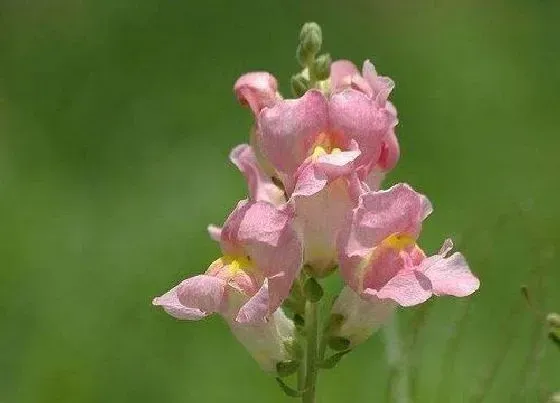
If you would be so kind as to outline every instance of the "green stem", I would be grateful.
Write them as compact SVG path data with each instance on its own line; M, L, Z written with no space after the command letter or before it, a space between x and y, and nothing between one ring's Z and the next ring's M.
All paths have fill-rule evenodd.
M305 360L306 369L305 370L305 391L302 397L302 403L315 403L315 394L317 374L317 359L318 337L318 304L307 301L306 303L305 316L305 331L307 342Z

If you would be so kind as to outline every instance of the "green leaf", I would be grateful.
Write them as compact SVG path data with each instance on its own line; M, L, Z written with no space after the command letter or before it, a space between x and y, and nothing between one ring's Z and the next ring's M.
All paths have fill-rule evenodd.
M346 339L347 338L337 336L329 337L328 344L330 348L336 351L343 351L347 350L350 346L350 340Z
M282 379L277 377L278 378L275 378L280 387L284 392L287 396L291 397L296 398L303 396L303 391L299 391L292 388L285 383Z
M291 360L287 361L277 362L276 369L279 377L286 377L293 374L298 370L300 366L300 362L296 360Z
M335 367L343 357L351 351L350 349L348 350L342 351L337 353L322 361L319 365L320 368L327 369L331 369Z
M307 279L304 285L304 294L307 299L311 302L315 303L319 301L322 297L324 293L322 288L320 284L312 277Z

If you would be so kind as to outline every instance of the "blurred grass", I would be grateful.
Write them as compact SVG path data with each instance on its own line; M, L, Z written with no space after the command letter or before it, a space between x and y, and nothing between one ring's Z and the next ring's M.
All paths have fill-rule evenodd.
M230 147L246 140L251 117L236 104L230 90L235 78L245 71L266 69L279 76L286 94L288 78L296 67L293 57L299 24L312 18L323 25L327 50L337 57L374 60L380 72L397 80L394 101L399 110L402 160L388 182L407 181L430 196L436 208L421 238L426 249L434 251L448 234L457 239L483 284L460 324L466 301L443 299L431 302L409 360L417 369L415 402L469 402L498 356L504 359L485 397L487 402L536 402L560 386L558 358L546 344L533 346L535 319L521 300L519 286L528 283L542 307L560 309L559 275L556 259L560 242L558 100L560 84L559 3L551 1L457 1L444 3L351 1L203 2L54 0L49 2L5 0L0 4L0 337L0 402L205 402L288 401L228 333L219 318L189 324L177 322L150 306L150 299L186 276L202 271L219 251L206 235L207 222L221 223L235 202L246 194L242 178L226 160ZM388 377L381 338L377 335L346 358L336 370L321 375L320 402L383 401ZM409 340L418 308L401 313L401 327ZM448 347L459 326L458 349Z

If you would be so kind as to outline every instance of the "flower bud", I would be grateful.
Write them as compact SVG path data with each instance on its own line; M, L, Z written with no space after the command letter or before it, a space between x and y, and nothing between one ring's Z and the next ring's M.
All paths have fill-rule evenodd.
M314 63L313 69L315 76L317 80L325 80L329 78L330 74L330 68L332 61L331 55L327 53L321 55L317 57Z
M319 363L319 367L323 369L331 369L335 367L345 355L349 353L352 350L347 350L343 351L340 351L325 359L321 362Z
M557 313L549 313L546 318L548 325L556 329L560 329L560 315Z
M335 338L348 340L348 344L345 348L352 348L368 339L380 326L384 324L396 308L396 304L390 300L366 300L361 297L349 287L347 285L341 292L334 304L331 312L335 318L343 317L343 320L338 319L336 325L330 326L330 331L331 341Z
M301 74L297 74L291 77L291 86L293 94L297 97L300 97L304 95L306 91L310 88L310 84L308 79L307 79Z
M259 364L264 371L273 373L278 371L278 366L282 367L285 372L288 368L288 362L297 361L292 348L287 348L296 340L294 325L292 321L286 316L282 309L278 309L266 322L254 324L241 324L235 321L228 321L232 332Z
M319 51L322 45L322 32L320 27L317 23L313 22L308 22L303 25L300 34L300 42L302 50L302 55L306 56L305 60L309 60L310 57L314 57Z

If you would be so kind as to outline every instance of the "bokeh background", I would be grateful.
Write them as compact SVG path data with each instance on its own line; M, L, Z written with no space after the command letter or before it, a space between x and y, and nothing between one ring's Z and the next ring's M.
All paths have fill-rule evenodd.
M380 71L398 83L392 98L400 113L401 164L389 175L388 184L404 180L431 197L436 210L426 224L421 241L426 250L435 251L447 235L455 237L483 284L471 300L440 299L398 315L414 402L540 402L560 386L559 352L547 342L539 314L548 310L560 310L560 278L557 261L560 243L559 181L560 3L551 0L375 1L371 0L319 1L7 0L0 1L0 403L194 402L290 402L235 341L219 317L196 323L180 323L150 305L151 299L185 277L204 270L220 251L206 235L206 224L222 222L234 204L247 193L243 179L226 158L231 147L247 140L251 114L237 105L231 90L236 77L249 70L269 70L277 76L286 95L290 75L297 71L294 55L300 24L313 19L323 26L325 47L335 58L372 59ZM377 335L344 359L336 369L320 376L319 402L389 402L390 377L381 336ZM518 290L527 283L534 302L531 310Z

